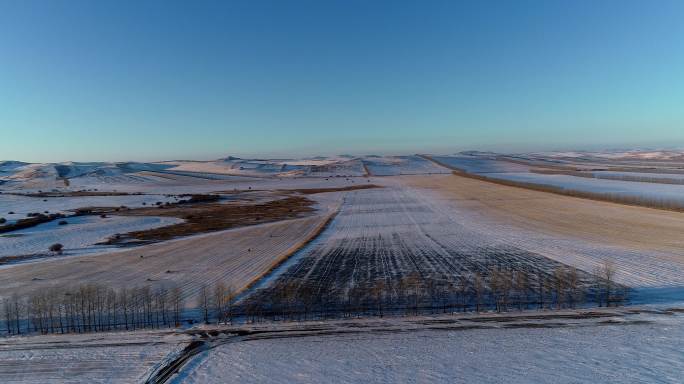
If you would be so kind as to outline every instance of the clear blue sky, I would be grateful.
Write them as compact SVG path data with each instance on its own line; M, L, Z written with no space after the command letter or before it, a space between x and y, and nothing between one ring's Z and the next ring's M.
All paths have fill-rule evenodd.
M578 148L684 145L684 1L360 1L156 1L0 0L0 158L33 161L211 158L233 154L303 154L441 152L469 149L509 151Z

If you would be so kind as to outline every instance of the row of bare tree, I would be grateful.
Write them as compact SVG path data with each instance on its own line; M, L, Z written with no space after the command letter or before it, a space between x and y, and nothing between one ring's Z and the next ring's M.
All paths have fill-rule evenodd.
M178 286L153 288L147 287L114 289L97 284L85 284L74 288L53 288L35 293L25 298L14 295L2 301L2 310L5 330L7 334L16 334L36 332L45 333L75 333L108 331L118 329L134 330L142 328L179 326L181 319L181 315L184 305L182 291Z
M313 318L344 317L367 315L435 313L440 312L496 310L497 311L520 310L532 308L545 309L573 308L595 302L598 306L617 305L627 300L627 288L614 282L615 269L612 263L608 262L598 267L593 277L574 268L561 266L549 273L540 270L530 271L519 269L493 268L486 273L475 273L452 276L422 275L418 273L412 273L400 279L360 283L346 289L315 286L306 281L291 279L286 283L254 293L238 307L238 312L251 322L266 318L273 320L304 320Z
M2 323L6 334L37 333L75 333L179 326L183 321L212 323L255 322L263 320L299 320L393 314L446 313L461 311L544 309L574 308L594 301L599 306L617 305L627 298L626 287L614 283L615 269L613 262L607 262L596 268L592 276L570 267L558 267L550 273L537 270L532 272L522 269L493 268L485 274L475 273L456 276L427 276L413 273L395 281L380 280L359 284L342 291L327 287L315 286L293 279L284 284L254 292L249 297L236 304L235 290L223 282L201 287L193 310L185 310L184 293L178 286L125 288L115 289L97 284L86 284L73 288L55 288L35 293L25 298L14 296L3 299L1 303Z

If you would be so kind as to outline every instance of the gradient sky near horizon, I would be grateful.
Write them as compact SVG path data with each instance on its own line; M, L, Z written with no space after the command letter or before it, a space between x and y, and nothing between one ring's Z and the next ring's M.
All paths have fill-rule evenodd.
M445 153L468 149L513 152L535 150L684 146L684 1L316 1L161 1L0 0L0 160L53 161L207 159L230 155L302 155L356 153Z

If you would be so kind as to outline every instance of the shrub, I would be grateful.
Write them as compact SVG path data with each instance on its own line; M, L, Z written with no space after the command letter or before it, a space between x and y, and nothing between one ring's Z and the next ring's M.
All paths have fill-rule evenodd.
M59 254L61 254L63 250L63 245L59 243L55 243L50 246L49 249L50 252L55 252Z
M6 223L7 220L4 218L0 218L0 224L2 224Z

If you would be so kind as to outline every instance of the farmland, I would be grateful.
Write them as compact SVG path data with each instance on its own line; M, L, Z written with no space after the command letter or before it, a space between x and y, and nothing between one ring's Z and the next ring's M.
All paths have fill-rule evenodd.
M43 372L29 379L48 383L80 371L84 381L109 374L112 382L141 381L153 374L179 382L202 382L225 376L234 381L246 381L245 372L260 369L259 381L272 381L275 370L296 382L297 372L269 365L264 349L310 348L320 354L331 353L309 346L330 342L352 349L355 343L370 354L391 350L391 344L404 343L429 355L459 355L452 342L462 343L454 328L481 341L493 337L508 340L538 336L587 354L587 343L573 343L573 334L585 341L593 336L615 340L615 348L631 348L627 339L614 338L621 330L602 326L603 311L618 311L617 320L641 306L656 303L677 309L684 297L684 215L674 210L645 208L490 182L486 177L564 177L590 184L618 182L665 198L660 188L682 187L675 183L623 179L653 174L676 178L679 173L662 164L663 173L624 171L629 164L594 157L589 161L533 156L522 157L464 154L456 156L375 156L269 160L223 159L208 162L94 163L57 166L16 164L4 168L1 201L10 225L37 211L65 215L25 229L7 231L0 239L0 255L7 261L0 270L0 331L11 336L0 349L15 368L0 367L0 380L26 381L30 364ZM278 334L274 339L233 344L233 336L261 332ZM375 349L369 343L381 332L410 329L415 333L390 336ZM434 381L454 376L443 360L436 360ZM123 349L107 340L118 333L126 341L141 337L141 342ZM326 364L334 375L339 366L307 355L299 355L313 367ZM107 373L103 367L109 358L115 367L132 364L131 372ZM345 333L360 327L371 336L326 336L314 332ZM424 349L418 348L419 340L441 338L453 341ZM159 369L181 357L181 373ZM217 346L185 356L183 346ZM480 378L471 362L464 360L468 378ZM426 361L406 359L409 368L418 370ZM622 180L598 179L602 173L615 172ZM586 322L602 332L573 330ZM484 321L504 327L525 329L482 329ZM673 362L667 350L652 363ZM64 252L47 252L51 243L63 244ZM407 373L399 370L386 381L400 381ZM67 352L53 346L74 339ZM592 356L594 361L606 361L607 351ZM91 360L76 352L91 347ZM582 365L569 369L567 378L577 374ZM348 381L364 380L363 376L350 375ZM662 330L646 328L656 338ZM595 370L596 375L609 375L607 370ZM573 327L569 335L557 328ZM643 378L632 371L626 378ZM440 335L434 327L449 328ZM638 343L654 349L645 339ZM563 322L577 318L581 324ZM529 328L545 328L541 334Z
M47 260L39 263L19 264L0 270L0 281L5 297L14 294L27 295L31 292L90 283L96 283L115 288L142 286L180 286L189 306L194 306L196 296L201 286L221 281L231 285L235 291L239 291L266 272L282 258L286 256L313 235L326 219L326 213L310 217L189 237L115 252Z
M263 339L220 345L181 371L174 383L273 383L286 382L309 383L331 382L352 383L364 382L385 383L407 382L482 383L512 383L643 382L678 383L684 364L680 354L684 316L680 314L672 316L641 316L630 321L610 318L588 323L569 323L556 321L555 325L521 324L511 327L478 325L476 329L449 329L441 322L441 329L387 332L365 332L357 322L357 333L347 334L312 335L305 337ZM398 327L410 328L410 324L397 324Z
M0 383L62 383L67 382L100 383L121 383L144 382L152 369L169 354L184 347L190 337L168 333L170 332L154 332L118 333L107 333L92 337L84 335L57 335L37 337L25 337L0 340Z
M433 200L452 206L463 206L470 215L472 223L477 222L483 231L494 231L501 240L544 255L555 260L591 272L604 259L615 260L617 267L616 281L635 287L682 286L684 282L684 259L682 252L684 244L680 234L684 228L684 219L680 213L594 201L493 184L453 175L448 177L414 178L407 180L409 184L418 186L435 194Z
M340 310L347 304L368 307L380 299L386 306L406 305L412 295L416 305L434 306L447 300L451 306L462 302L471 306L479 306L484 299L470 295L471 289L482 290L473 294L495 296L498 289L495 279L501 274L501 279L507 282L519 277L521 285L515 288L515 300L530 304L532 293L543 291L540 301L563 300L562 293L553 294L544 287L565 266L549 258L507 244L489 234L476 231L425 201L417 191L396 186L380 190L365 190L348 193L336 218L323 235L297 256L298 261L280 274L269 286L256 291L248 301L259 303L275 302L273 310L292 300L299 303L305 311L308 301L329 311ZM591 284L591 276L580 271L576 274L573 289L578 290ZM506 291L499 300L512 300ZM463 297L445 297L459 291ZM479 288L474 284L483 284L483 288Z

